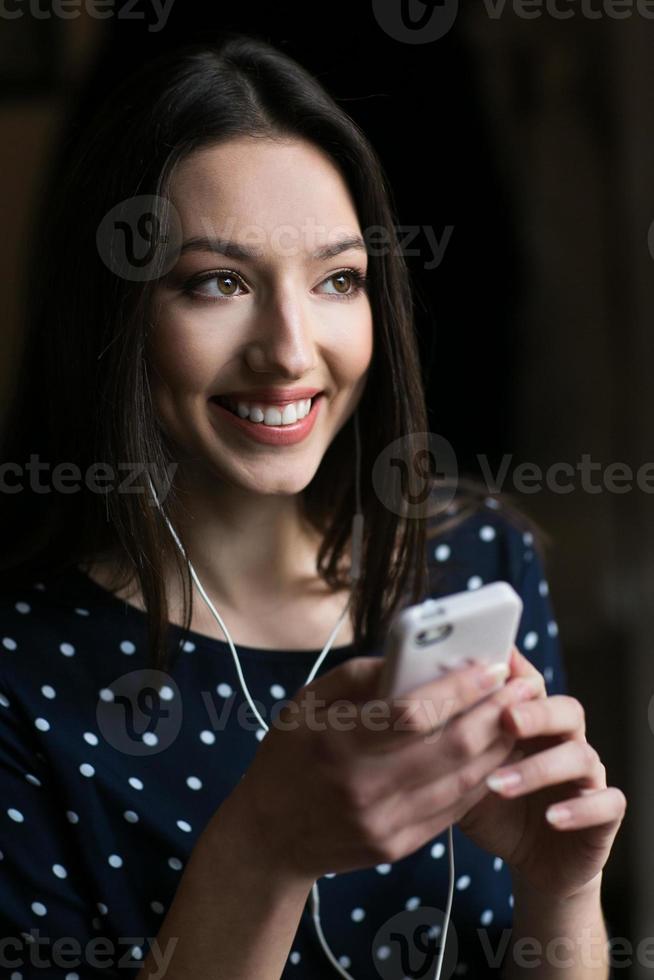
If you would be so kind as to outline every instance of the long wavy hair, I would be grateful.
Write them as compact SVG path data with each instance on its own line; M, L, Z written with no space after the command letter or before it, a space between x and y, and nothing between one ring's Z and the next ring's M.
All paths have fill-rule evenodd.
M112 591L138 581L148 617L148 648L151 665L166 670L175 651L167 649L169 618L163 568L172 563L181 576L185 632L191 628L194 584L162 518L146 494L146 473L158 473L159 487L175 458L154 413L148 378L146 348L153 317L153 291L167 251L159 247L151 274L141 282L134 276L117 274L100 254L96 236L105 216L121 203L148 194L160 228L168 228L169 185L175 166L194 150L238 137L308 140L327 154L347 182L362 229L383 229L393 243L397 224L392 193L379 159L361 129L306 69L262 38L226 32L214 43L192 43L146 63L111 92L81 133L71 135L45 189L35 230L25 303L26 333L14 396L3 426L3 459L24 466L34 453L40 463L76 465L83 474L99 461L115 465L128 460L138 477L131 492L99 494L83 484L76 492L39 493L27 488L16 494L2 493L0 525L3 543L0 576L7 583L24 573L59 572L107 554L120 556ZM425 559L428 529L443 497L434 476L427 485L421 467L405 467L406 486L417 500L409 515L396 512L372 478L373 466L384 449L402 438L405 459L417 458L428 423L408 269L398 248L386 248L370 253L367 289L373 316L374 350L367 383L357 409L361 435L361 502L365 522L360 577L353 597L354 648L362 650L379 642L398 603L421 601L430 581ZM317 572L335 589L349 582L341 562L349 541L355 504L353 415L330 444L313 479L301 494L302 513L321 536ZM481 506L489 491L472 480L462 480L433 534L440 534ZM164 504L172 520L181 502L173 479ZM526 527L526 519L507 500L505 510Z

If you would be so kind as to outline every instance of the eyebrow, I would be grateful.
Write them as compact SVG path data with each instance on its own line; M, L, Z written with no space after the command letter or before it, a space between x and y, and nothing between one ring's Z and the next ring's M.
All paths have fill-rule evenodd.
M187 239L181 246L180 256L189 251L207 251L227 256L234 259L247 260L263 258L263 253L235 241L213 237L198 236ZM308 257L318 261L335 257L345 251L355 249L367 252L364 240L359 235L353 235L321 247Z

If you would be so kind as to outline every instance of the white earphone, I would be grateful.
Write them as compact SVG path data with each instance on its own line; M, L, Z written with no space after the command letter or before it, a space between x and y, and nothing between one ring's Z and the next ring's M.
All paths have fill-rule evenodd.
M191 575L201 595L224 633L231 650L241 688L256 718L267 734L269 727L259 713L247 687L233 641L225 624L206 593L178 537L160 503L149 473L148 480L156 505L163 517L180 552L187 563ZM354 420L356 447L355 494L356 500L356 510L352 524L352 556L350 574L351 583L360 577L360 564L363 530L363 514L361 510L360 487L360 458L361 454L358 413L355 409ZM319 911L320 903L317 880L312 886L312 917L319 941L328 959L337 972L346 980L356 980L338 962L326 942L321 925ZM436 972L433 980L439 980L442 966L453 895L454 873L452 827L448 827L449 881L448 899ZM353 595L352 590L344 609L304 683L310 684L329 651L350 607Z

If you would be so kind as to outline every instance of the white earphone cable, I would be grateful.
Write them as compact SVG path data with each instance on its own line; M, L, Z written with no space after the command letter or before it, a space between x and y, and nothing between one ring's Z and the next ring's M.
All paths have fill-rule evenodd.
M149 474L147 474L151 492L157 507L163 517L180 552L187 563L191 575L202 597L225 635L231 651L240 685L251 709L266 734L270 729L257 709L244 678L237 653L227 627L204 589L186 552L160 503ZM352 524L352 552L350 574L350 580L353 584L360 576L360 561L362 545L363 521L360 492L360 464L361 452L358 422L358 414L355 409L354 420L356 447L356 461L355 484L356 511ZM317 880L312 886L312 917L319 941L332 966L346 980L356 980L338 962L327 944L322 930L319 913L320 903ZM439 980L441 971L453 894L454 874L452 829L450 825L448 842L450 869L449 894L437 967L434 980ZM305 681L305 685L311 682L328 653L351 605L353 594L352 589L346 604L324 647Z

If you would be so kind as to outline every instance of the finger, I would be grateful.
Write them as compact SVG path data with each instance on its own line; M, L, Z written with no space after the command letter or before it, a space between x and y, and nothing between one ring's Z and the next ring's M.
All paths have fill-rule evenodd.
M503 712L536 696L540 689L538 681L532 677L514 679L507 682L502 689L451 719L444 727L435 730L423 738L425 744L432 745L439 740L443 741L443 754L452 758L453 765L458 766L465 763L469 758L481 754L500 735L515 735L499 724Z
M387 744L384 752L366 753L360 764L368 776L375 771L381 784L396 786L398 791L409 792L454 772L458 772L473 760L478 758L500 739L505 746L505 759L498 760L497 765L505 764L516 739L500 726L498 719L504 707L532 696L536 688L532 678L522 678L508 682L503 689L426 735L406 741Z
M509 768L502 768L491 774L486 781L489 788L503 796L513 798L531 793L544 787L575 780L582 780L587 788L605 788L605 771L597 753L588 743L577 740L568 740L562 744L530 756Z
M511 673L511 677L536 676L543 678L543 685L545 685L543 676L531 662L519 651L518 647L514 645L511 651L509 662Z
M447 725L423 738L424 743L431 747L437 740L441 743L438 755L433 755L432 759L426 758L417 773L416 783L423 783L433 778L434 764L438 764L440 772L445 773L452 771L459 772L473 760L482 756L500 738L508 753L515 745L513 733L509 733L499 724L502 713L509 705L516 705L536 696L540 686L536 679L529 677L508 681L502 689L473 707L451 719ZM406 767L407 779L413 766L408 761Z
M564 800L548 808L545 815L549 824L557 829L570 830L619 822L623 819L626 810L627 802L625 795L618 787L608 787L604 789L588 791L582 796Z
M503 712L538 696L543 688L540 681L533 677L509 679L501 689L452 719L449 724L450 733L466 728L469 738L474 740L470 746L470 754L477 754L490 744L502 731L507 732L506 726L501 726L500 722ZM440 733L436 732L424 738L426 742L433 742Z
M379 698L362 707L363 725L356 731L363 742L378 751L387 751L392 744L424 737L443 727L449 720L486 697L505 682L501 675L489 675L485 669L475 664L451 671L434 681L420 686L399 697ZM365 723L369 712L385 718L388 722L383 726L373 726ZM380 727L384 737L380 738Z
M481 789L486 796L488 789L484 781L486 776L496 767L506 761L513 753L512 748L501 736L488 746L487 750L470 761L468 765L452 772L443 778L432 779L418 786L410 788L403 787L394 794L389 801L387 813L390 827L399 830L404 826L420 825L429 819L434 820L438 815L449 814L454 822L465 797L467 801L467 809L471 808L469 793Z
M585 735L585 712L578 699L565 695L553 695L545 698L536 698L508 706L502 713L501 722L503 727L519 738L527 738L545 735L567 735L578 737Z

